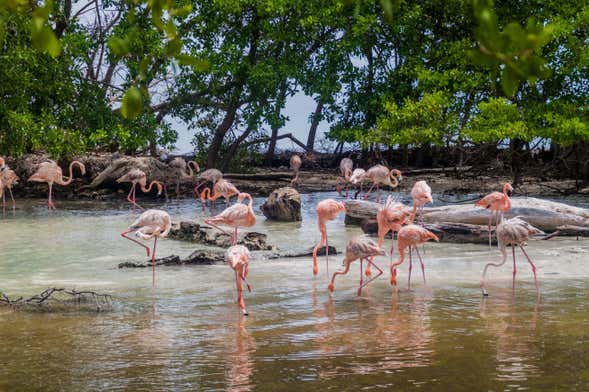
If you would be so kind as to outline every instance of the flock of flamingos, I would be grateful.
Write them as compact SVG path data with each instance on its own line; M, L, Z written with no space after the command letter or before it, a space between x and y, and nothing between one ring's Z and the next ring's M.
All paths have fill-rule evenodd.
M347 274L353 261L360 260L360 283L357 292L361 296L362 289L384 273L373 259L386 253L382 248L385 237L390 230L393 234L393 243L390 250L390 283L397 289L397 267L404 262L407 252L409 256L408 283L410 288L413 250L417 254L425 283L424 263L417 247L429 240L439 241L438 237L418 223L416 219L425 205L433 202L430 188L425 181L416 181L410 193L414 203L412 209L389 196L377 211L378 237L377 242L363 235L354 237L347 243L343 270L333 273L328 286L329 291L335 291L335 278L339 275ZM235 273L239 308L247 316L243 295L243 283L250 292L252 287L247 283L249 251L245 246L237 244L239 228L252 227L256 222L251 194L241 192L232 184L223 178L223 174L217 169L208 169L198 175L195 191L203 203L223 197L228 205L221 213L206 219L205 223L231 236L231 247L226 251L225 260ZM491 226L494 218L495 232L502 255L501 262L485 264L480 284L483 296L488 296L485 286L485 276L489 266L499 267L507 261L507 245L511 245L513 257L513 275L515 280L515 246L519 247L531 266L538 294L539 292L535 266L522 245L532 236L543 232L517 217L504 221L503 214L511 208L509 195L513 190L510 184L506 183L501 192L494 192L477 201L476 205L489 210L489 245L491 241ZM363 196L366 200L376 186L378 193L376 201L380 203L380 185L396 188L402 178L401 171L380 165L374 166L367 170L355 168L352 159L342 158L340 165L341 177L337 178L336 188L340 194L345 190L347 195L349 186L358 186L361 193L363 182L372 184ZM171 228L172 222L170 215L163 210L151 209L143 212L121 236L143 247L152 261L153 281L155 285L155 252L158 238L166 237ZM27 180L48 183L48 209L55 209L52 199L52 188L54 184L66 186L73 181L73 168L78 167L83 176L86 167L80 162L74 160L69 167L69 177L65 179L61 169L54 161L47 161L40 164L37 171ZM334 219L346 209L344 203L331 199L319 201L316 208L319 230L321 238L313 250L313 275L318 273L317 254L320 247L325 247L327 267L329 247L326 222ZM136 203L136 187L147 193L156 185L159 195L165 186L157 181L152 181L147 186L147 175L139 169L132 169L116 181L120 183L127 182L132 186L127 198L134 208L144 209ZM7 166L4 159L0 157L0 194L5 205L5 190L9 192L14 207L14 201L11 188L19 181L16 173ZM181 173L200 171L196 162L186 162L181 158L175 158L169 165ZM293 155L289 161L294 174L291 185L296 187L299 182L299 172L302 161L298 155ZM399 258L393 262L394 239L396 233ZM139 240L154 240L152 249ZM229 205L233 196L237 196L237 203ZM176 189L178 195L180 180L177 176ZM208 187L200 188L207 183L212 183L212 190ZM231 232L224 231L220 226L232 228ZM376 276L372 276L371 266L377 270Z

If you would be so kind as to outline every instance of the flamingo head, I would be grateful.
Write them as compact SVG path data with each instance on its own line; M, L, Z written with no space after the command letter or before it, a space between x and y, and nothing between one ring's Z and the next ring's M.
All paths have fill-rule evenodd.
M428 231L426 235L427 240L428 239L431 239L437 242L439 242L439 237L433 233L429 231Z
M392 169L391 171L391 175L397 178L398 181L401 181L402 179L402 175L401 171L396 169Z
M0 171L2 171L6 169L6 166L4 158L0 157Z
M251 197L248 193L242 192L241 191L238 195L238 202L240 203L247 198L251 198Z
M509 196L511 196L513 194L514 190L511 184L510 183L506 183L503 188L504 192Z

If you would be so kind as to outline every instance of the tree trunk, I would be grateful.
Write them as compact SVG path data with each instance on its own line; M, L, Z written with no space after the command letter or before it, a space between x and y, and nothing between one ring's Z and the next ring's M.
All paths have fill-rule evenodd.
M220 166L220 171L225 172L233 159L238 148L243 141L250 135L254 128L252 127L248 127L231 145L226 153L222 162Z
M209 150L207 156L207 163L206 165L207 169L214 168L218 157L218 153L222 145L222 143L226 134L234 122L239 105L234 104L229 107L223 120L216 130L215 130L213 139L209 147Z
M265 161L266 165L271 165L275 155L275 150L277 142L279 127L275 126L272 126L271 131L271 137L267 151L265 157Z
M314 113L312 119L311 126L309 130L307 142L306 147L307 152L314 152L314 147L316 136L316 132L320 121L322 117L323 103L320 97L318 102Z

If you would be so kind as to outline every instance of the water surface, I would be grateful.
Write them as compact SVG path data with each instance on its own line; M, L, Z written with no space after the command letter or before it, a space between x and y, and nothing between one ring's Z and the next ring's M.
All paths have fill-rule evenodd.
M35 294L50 286L97 290L115 296L112 312L41 313L0 311L0 390L317 390L400 389L468 391L477 390L587 390L589 386L589 243L572 238L530 242L527 250L537 264L542 296L537 300L530 269L523 259L519 262L515 293L511 288L511 263L489 272L489 298L482 298L478 284L483 264L499 259L499 251L483 245L427 244L425 250L427 285L415 268L411 291L407 291L407 264L399 269L400 292L393 294L386 273L357 298L358 266L354 265L349 274L337 278L335 294L328 294L324 259L320 260L320 275L314 279L309 258L268 260L258 256L251 261L250 279L254 292L244 294L250 317L241 317L235 301L233 274L225 265L165 267L156 270L157 287L152 290L150 269L117 270L119 262L144 260L144 250L118 236L136 217L124 203L56 202L59 211L50 214L41 200L19 202L19 209L0 220L0 290L11 297ZM268 223L260 216L255 230L268 233L268 241L286 251L310 248L318 238L313 205L330 194L303 195L303 221L298 223ZM203 219L207 214L192 200L150 205L168 210L174 219ZM343 227L343 216L328 225L331 244L342 250L347 239L361 231L356 227ZM165 240L158 242L158 254L187 256L197 245ZM335 256L329 265L332 272L341 266L341 256ZM383 269L389 262L385 256L377 261ZM255 199L256 211L263 200Z

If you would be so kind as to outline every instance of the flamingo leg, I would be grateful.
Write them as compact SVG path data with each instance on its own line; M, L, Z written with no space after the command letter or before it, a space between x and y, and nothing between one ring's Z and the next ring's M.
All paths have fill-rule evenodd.
M236 245L237 243L237 231L238 231L237 227L235 227L234 232L232 236L232 242L231 240L232 245Z
M154 239L154 241L152 253L152 287L155 287L155 258L156 252L157 236L155 236Z
M238 303L243 315L248 315L247 311L246 310L244 301L243 296L243 292L242 279L240 279L238 271L236 269L235 273L236 277L236 285L238 297Z
M513 291L515 288L516 268L515 251L515 245L512 244L513 265L513 276L512 285Z
M360 296L361 294L362 289L364 285L363 284L363 260L364 259L360 258L360 279L359 286L357 294Z
M361 295L361 289L369 284L383 274L383 270L378 267L372 260L373 259L369 258L365 260L367 260L368 264L372 264L378 271L378 273L373 277L369 279L361 285L358 291L358 295Z
M180 197L180 180L177 180L176 185L176 198L179 199Z
M410 290L410 283L412 268L412 248L410 245L409 250L409 259L408 276L408 290Z
M377 183L377 203L380 203L381 197L381 193L380 184Z
M537 268L536 267L529 256L525 250L523 246L519 245L519 247L526 258L532 269L533 274L536 288L536 290L539 296L539 286L537 278L536 270Z
M328 276L329 274L329 248L327 232L325 234L325 246L326 264L326 272Z
M249 293L250 292L252 291L250 284L247 282L246 277L248 273L249 266L247 265L246 265L242 267L242 278L243 282L245 282Z
M52 183L50 183L49 186L48 207L51 211L51 209L57 210L56 209L52 201Z
M12 202L13 209L15 209L16 205L15 200L13 196L13 194L10 187L9 189L8 187L9 194L11 198Z
M129 231L125 231L120 234L123 237L133 242L134 242L144 248L145 248L148 258L150 255L150 248L145 245L137 240L134 239L127 236L127 234L137 231L135 230L127 230Z
M320 228L321 235L321 239L320 240L313 249L313 254L312 252L313 258L313 275L317 275L318 274L317 255L318 249L322 246L324 246L327 242L327 235L326 230L324 230Z
M489 216L488 231L489 246L489 250L491 250L492 246L492 242L491 227L493 216L494 215L492 211L491 211Z
M415 249L419 259L421 267L423 279L424 284L426 284L426 281L424 269L424 264L421 256L419 252L417 246Z

